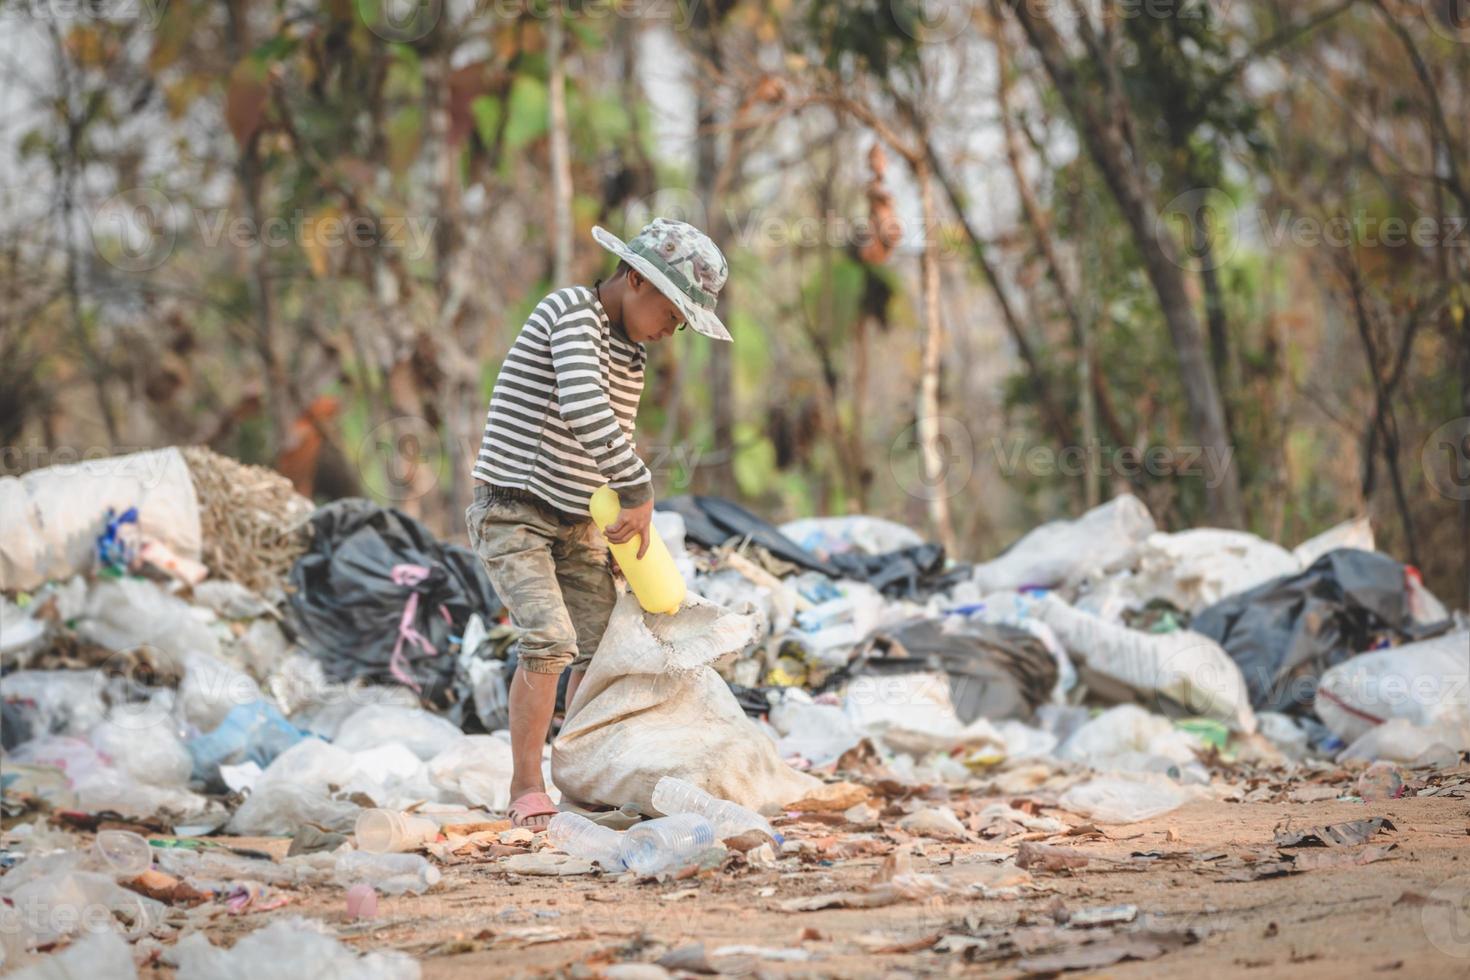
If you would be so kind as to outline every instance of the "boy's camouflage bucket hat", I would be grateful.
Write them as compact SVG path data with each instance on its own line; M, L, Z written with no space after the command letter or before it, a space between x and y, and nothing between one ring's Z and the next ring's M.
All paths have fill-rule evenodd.
M728 277L728 264L718 248L709 237L688 223L657 217L626 243L601 227L594 226L591 233L597 242L636 269L677 306L689 324L700 333L718 340L732 341L730 333L714 312L718 296Z

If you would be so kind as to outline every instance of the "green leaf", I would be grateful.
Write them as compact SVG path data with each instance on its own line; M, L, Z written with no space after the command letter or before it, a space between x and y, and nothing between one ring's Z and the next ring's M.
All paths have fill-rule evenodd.
M775 447L771 441L750 423L741 423L736 426L734 437L736 446L732 467L737 484L742 494L748 497L762 496L772 484L777 474Z
M509 101L508 119L505 134L507 148L512 150L521 148L547 133L549 118L549 104L546 84L539 79L520 74L512 84Z
M488 147L494 146L496 134L499 128L503 112L502 102L493 95L481 95L472 100L470 108L481 143Z

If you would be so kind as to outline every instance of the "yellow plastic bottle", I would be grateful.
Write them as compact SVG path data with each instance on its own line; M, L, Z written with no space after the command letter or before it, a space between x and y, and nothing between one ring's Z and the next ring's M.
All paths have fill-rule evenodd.
M651 522L648 529L648 545L642 560L636 557L639 545L638 537L622 543L608 543L612 554L642 608L651 613L673 613L679 609L685 597L686 585L669 552ZM617 520L621 510L620 500L616 492L607 484L593 492L589 504L589 511L595 524L602 531Z

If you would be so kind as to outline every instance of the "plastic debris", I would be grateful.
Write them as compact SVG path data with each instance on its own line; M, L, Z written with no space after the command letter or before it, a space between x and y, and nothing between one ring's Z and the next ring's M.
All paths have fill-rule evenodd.
M691 860L715 842L715 830L708 820L700 815L687 813L664 817L642 823L623 833L621 855L623 863L631 870L640 875L652 875L665 870L672 870Z
M407 954L396 952L376 952L360 955L328 934L322 925L299 917L292 917L275 921L243 938L227 949L214 947L202 933L193 933L181 939L174 950L180 980L261 980L265 978L330 977L350 977L354 980L417 980L421 975L419 964Z
M1100 777L1072 787L1062 794L1058 803L1064 808L1102 823L1130 823L1150 819L1173 811L1195 797L1192 793L1165 777L1141 775L1129 778L1116 776Z

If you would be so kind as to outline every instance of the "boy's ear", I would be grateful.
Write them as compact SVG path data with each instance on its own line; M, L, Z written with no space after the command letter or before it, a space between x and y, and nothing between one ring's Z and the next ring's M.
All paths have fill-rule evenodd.
M630 267L627 271L627 276L630 287L636 291L641 290L642 286L646 282L646 278L637 270Z

